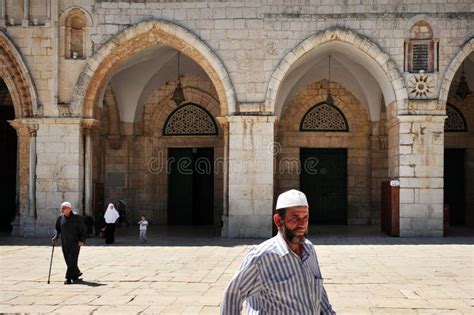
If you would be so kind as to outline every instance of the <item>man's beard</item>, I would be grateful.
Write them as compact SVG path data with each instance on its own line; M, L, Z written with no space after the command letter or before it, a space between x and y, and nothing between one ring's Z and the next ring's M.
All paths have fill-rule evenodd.
M292 230L288 229L286 225L284 223L283 226L285 237L290 243L297 244L304 244L305 241L308 233L307 228L304 232L303 236L301 236L299 237L294 234Z

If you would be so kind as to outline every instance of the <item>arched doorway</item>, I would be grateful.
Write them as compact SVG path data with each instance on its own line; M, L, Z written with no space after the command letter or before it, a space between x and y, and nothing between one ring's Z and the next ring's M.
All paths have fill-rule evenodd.
M389 134L386 124L391 115L404 111L407 103L406 89L395 89L405 85L404 81L390 57L368 39L350 30L331 28L306 39L284 58L273 74L267 90L266 107L279 117L277 136L280 151L277 158L276 194L291 188L301 188L313 201L311 207L315 210L313 224L378 224L380 220L380 190L381 182L391 177L389 163L397 157L391 157L388 150ZM310 128L302 128L305 121L315 111L319 111L314 117L324 118L309 120ZM392 139L397 139L399 134L393 134ZM327 98L330 93L333 99ZM332 62L329 68L329 58Z
M33 121L27 122L21 118L32 118L38 111L36 91L28 69L21 55L7 35L0 30L0 99L2 162L2 188L0 192L5 199L5 207L2 207L2 218L0 223L3 231L10 231L22 235L34 235L35 223L34 213L35 209L35 197L34 170L29 166L34 159L31 155L30 149L31 137L36 135L37 126Z
M144 214L152 224L184 223L197 224L211 224L220 227L220 218L224 213L226 180L225 167L216 160L222 160L225 153L223 137L218 119L235 110L235 101L228 76L219 60L202 42L187 31L173 24L160 21L150 21L141 23L126 30L99 50L90 60L86 69L81 75L76 86L73 105L75 111L83 113L86 142L85 190L86 212L100 217L102 210L99 205L122 200L121 204L126 206L124 213L131 222ZM170 173L169 158L181 156L194 162L206 158L212 167L212 177L193 176L184 178L185 183L194 182L186 192L186 197L169 190L181 186L172 181L178 179L176 172ZM167 123L182 109L189 108L188 104L200 108L201 112L189 111L188 116L195 118L197 114L205 112L214 125L215 133L210 134L197 130L188 130L189 125L183 124L186 133L176 129L173 134L165 132ZM185 101L177 105L171 98L180 81ZM185 199L194 200L183 209L179 202ZM208 188L213 185L212 195L198 190L203 187ZM182 216L192 209L191 220L182 220ZM203 193L209 196L206 200L199 198Z
M448 222L450 227L463 226L474 226L474 180L472 179L474 175L474 129L474 53L471 48L470 53L461 58L456 58L456 64L451 64L450 67L458 67L450 70L455 74L451 79L447 96L446 111L447 118L445 122L445 135L444 142L445 146L444 157L444 203L447 210L445 213L445 221ZM471 46L474 46L474 41L471 39ZM468 42L466 47L470 47ZM463 52L465 55L465 48Z
M12 99L5 82L0 77L0 152L2 152L0 156L0 173L2 177L0 188L0 200L2 200L2 205L0 213L0 232L11 232L12 228L11 223L15 217L16 213L17 201L16 187L17 179L17 135L15 129L7 121L15 119L15 112Z

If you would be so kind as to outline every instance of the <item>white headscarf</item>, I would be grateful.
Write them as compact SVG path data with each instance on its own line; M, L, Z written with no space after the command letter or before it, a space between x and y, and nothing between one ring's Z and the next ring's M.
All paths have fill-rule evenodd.
M108 224L112 224L116 222L119 217L119 214L112 203L109 203L108 207L104 215L105 221Z

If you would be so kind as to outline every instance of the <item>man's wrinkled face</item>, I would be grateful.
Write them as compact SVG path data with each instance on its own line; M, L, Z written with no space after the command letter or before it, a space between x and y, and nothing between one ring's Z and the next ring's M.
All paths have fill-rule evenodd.
M61 213L65 216L68 217L71 213L72 209L71 208L67 206L63 206L61 209Z
M279 227L283 233L287 241L296 244L303 244L307 236L308 231L309 213L308 207L302 206L294 207L288 208L285 214L284 218L281 218L281 223Z

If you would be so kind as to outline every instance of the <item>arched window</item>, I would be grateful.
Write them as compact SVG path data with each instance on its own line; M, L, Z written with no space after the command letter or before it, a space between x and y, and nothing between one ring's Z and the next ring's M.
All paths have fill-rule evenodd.
M64 46L65 48L64 55L66 59L82 59L86 58L87 52L86 46L87 28L87 19L85 14L81 9L75 8L68 12L64 24Z
M349 127L346 119L344 115L340 109L333 105L329 104L325 102L322 102L317 104L308 110L303 117L300 126L300 131L325 132L345 132L349 131Z
M445 125L444 128L445 132L466 132L467 130L467 125L465 119L463 115L457 108L450 104L447 104L446 108L447 118L445 121Z
M420 71L431 72L438 71L438 57L439 43L433 40L433 32L432 28L428 22L422 20L415 23L410 30L410 39L405 41L405 68L411 73L419 73Z
M163 135L183 136L198 135L218 135L217 126L211 114L205 108L193 103L187 103L176 108L169 116L165 123L163 131Z

